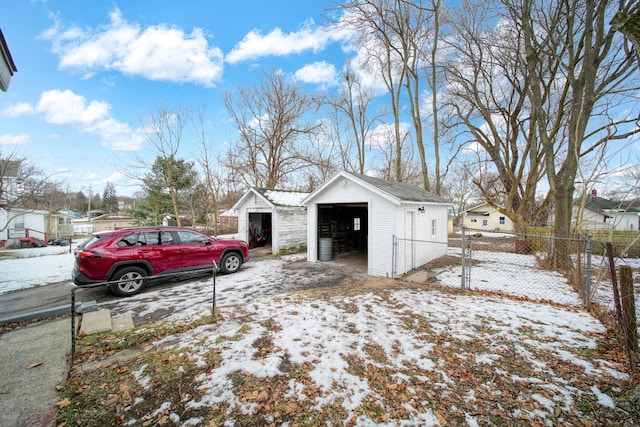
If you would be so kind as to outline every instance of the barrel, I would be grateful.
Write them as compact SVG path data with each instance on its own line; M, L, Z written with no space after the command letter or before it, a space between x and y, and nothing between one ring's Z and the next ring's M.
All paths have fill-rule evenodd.
M319 261L328 261L332 259L332 238L326 237L322 237L324 238L319 238Z

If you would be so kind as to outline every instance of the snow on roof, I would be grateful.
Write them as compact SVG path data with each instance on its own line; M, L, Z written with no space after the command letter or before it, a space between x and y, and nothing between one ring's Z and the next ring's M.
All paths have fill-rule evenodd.
M302 200L307 197L310 193L305 192L289 191L284 190L262 189L256 188L255 190L261 194L272 203L277 206L287 206L298 207L302 206Z

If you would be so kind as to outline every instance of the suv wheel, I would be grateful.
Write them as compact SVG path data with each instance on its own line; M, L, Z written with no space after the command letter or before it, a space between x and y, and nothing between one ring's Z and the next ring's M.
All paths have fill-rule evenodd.
M241 256L234 252L226 254L222 259L221 264L221 268L224 273L228 274L236 272L240 267L242 263Z
M143 288L145 284L145 278L147 274L144 270L138 267L126 267L118 270L113 276L111 281L117 282L110 285L111 292L118 296L125 297L134 295L140 292Z

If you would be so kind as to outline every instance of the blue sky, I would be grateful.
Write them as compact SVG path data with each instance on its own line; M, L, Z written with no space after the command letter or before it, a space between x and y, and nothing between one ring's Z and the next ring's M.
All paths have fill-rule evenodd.
M0 94L0 153L5 156L13 152L26 158L72 190L102 192L106 181L115 184L118 195L131 195L139 187L117 171L136 157L151 153L141 130L142 118L162 106L204 107L210 124L210 135L219 151L236 139L221 102L223 91L254 83L272 67L280 69L311 91L335 85L337 75L351 53L345 48L344 35L334 29L326 18L333 13L331 1L189 1L177 2L141 0L121 2L65 0L16 0L4 3L0 24L18 71L12 78L8 91ZM185 142L179 153L180 157L192 159L198 148Z

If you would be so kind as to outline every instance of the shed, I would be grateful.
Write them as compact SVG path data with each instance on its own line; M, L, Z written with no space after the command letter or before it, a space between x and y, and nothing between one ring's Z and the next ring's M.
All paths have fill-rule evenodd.
M300 203L310 193L293 191L269 189L252 187L243 195L233 207L238 213L238 237L246 240L252 248L260 246L271 247L272 253L276 254L295 250L299 250L305 246L307 241L307 216L306 207Z
M413 185L342 171L335 175L307 197L303 202L307 207L308 222L307 239L307 259L312 262L351 252L358 252L366 256L368 276L396 277L446 254L448 238L447 230L448 214L451 203L439 196ZM327 244L331 245L330 254L326 248Z

